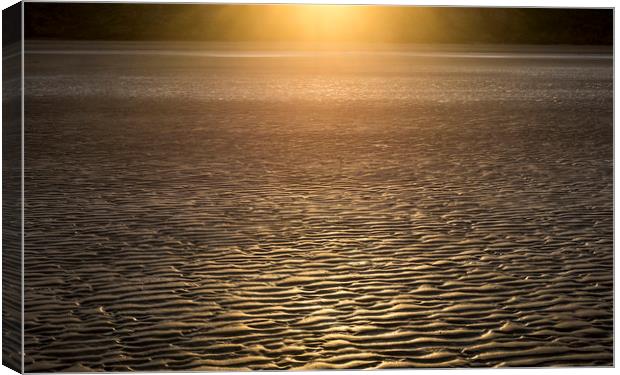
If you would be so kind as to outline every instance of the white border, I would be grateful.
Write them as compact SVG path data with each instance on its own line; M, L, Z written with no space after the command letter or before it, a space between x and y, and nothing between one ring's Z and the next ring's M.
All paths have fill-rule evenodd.
M229 3L252 4L286 4L290 3L303 4L326 4L361 5L365 4L386 5L408 5L431 6L466 6L473 7L477 6L498 7L563 7L568 8L573 7L606 8L614 7L614 2L609 0L576 1L554 0L479 0L472 1L466 0L356 0L244 0L233 1L227 0L209 0L203 1L181 0L145 0L141 1L131 0L59 0L55 1L43 0L24 0L27 2L69 2L92 3L182 3L225 4ZM12 4L17 1L2 0L2 3Z

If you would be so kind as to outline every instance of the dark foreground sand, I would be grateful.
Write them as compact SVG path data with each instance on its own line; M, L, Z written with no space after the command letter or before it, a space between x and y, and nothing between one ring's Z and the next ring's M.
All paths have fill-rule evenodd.
M86 45L31 44L26 59L26 181L25 350L27 371L74 370L191 370L596 365L612 365L612 60L595 54L565 55L559 48L536 55L417 56L405 54L202 54L168 54L161 44L157 53L135 53L125 45Z

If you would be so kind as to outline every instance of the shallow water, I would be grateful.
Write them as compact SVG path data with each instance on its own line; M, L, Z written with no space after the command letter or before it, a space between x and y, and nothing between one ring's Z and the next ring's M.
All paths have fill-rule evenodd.
M612 157L612 60L600 50L579 54L566 48L519 51L420 51L304 52L271 52L267 58L249 47L179 52L175 46L121 44L35 43L26 46L26 184L25 347L27 371L273 369L593 365L612 365Z

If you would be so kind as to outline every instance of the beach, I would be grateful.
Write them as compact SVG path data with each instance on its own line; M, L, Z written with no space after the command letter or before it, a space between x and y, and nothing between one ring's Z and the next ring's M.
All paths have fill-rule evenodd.
M25 58L25 369L29 372L62 371L360 369L429 367L564 366L612 366L613 358L613 64L610 51L594 47L414 47L405 45L347 50L295 50L244 44L180 45L171 43L27 42Z

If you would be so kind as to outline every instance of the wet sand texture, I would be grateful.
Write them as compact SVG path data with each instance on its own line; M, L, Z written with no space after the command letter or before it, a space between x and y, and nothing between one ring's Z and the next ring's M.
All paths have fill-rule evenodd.
M33 53L26 55L26 132L25 361L26 371L310 369L495 366L610 366L612 362L612 60L593 58L424 58L384 54L375 56L219 57Z
M22 175L21 150L22 143L21 128L22 121L21 112L21 60L22 52L20 43L3 44L2 81L3 96L2 111L2 242L2 364L18 372L22 369L22 249L22 201L21 197L22 191L21 179ZM3 22L10 22L15 20L7 18L6 13ZM20 11L16 8L11 8L11 12Z

